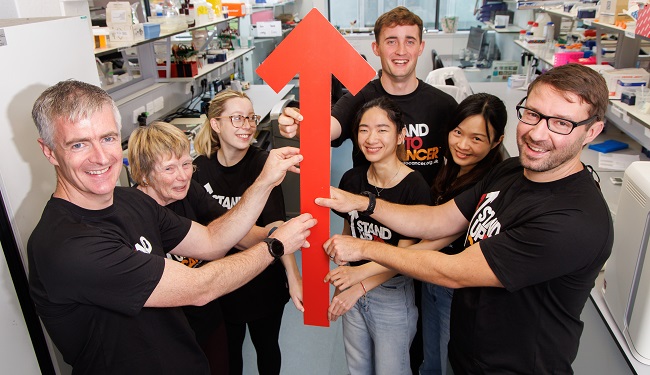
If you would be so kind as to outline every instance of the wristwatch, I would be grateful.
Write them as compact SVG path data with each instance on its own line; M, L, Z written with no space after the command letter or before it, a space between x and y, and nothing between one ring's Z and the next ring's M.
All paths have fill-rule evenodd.
M369 202L368 206L365 211L359 211L358 214L360 215L369 216L373 214L376 204L376 199L375 194L372 193L368 191L364 191L359 194L369 197Z
M274 259L276 260L283 256L284 254L284 246L281 241L275 238L268 237L262 241L267 244L269 252Z

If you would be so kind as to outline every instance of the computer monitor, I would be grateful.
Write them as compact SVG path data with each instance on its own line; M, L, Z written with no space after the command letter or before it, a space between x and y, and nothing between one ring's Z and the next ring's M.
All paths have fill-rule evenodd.
M471 58L472 60L476 58L480 55L484 42L485 34L487 30L482 29L479 25L475 27L471 27L470 30L466 49L471 53Z

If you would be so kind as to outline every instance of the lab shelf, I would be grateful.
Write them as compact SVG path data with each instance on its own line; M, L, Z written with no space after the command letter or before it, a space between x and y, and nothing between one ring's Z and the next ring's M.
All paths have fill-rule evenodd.
M489 30L492 30L498 33L514 33L516 34L518 33L523 29L519 27L514 25L509 25L505 27L501 28L496 28L493 23L488 21L484 21L483 24L485 24Z
M255 9L269 9L283 6L287 5L294 4L294 0L286 0L288 1L284 1L273 3L275 4L257 3L253 4L252 8Z
M117 52L127 48L135 47L153 42L180 34L193 31L194 30L203 29L212 26L238 19L240 17L229 17L227 18L223 18L215 21L200 25L171 32L162 34L158 37L147 39L141 41L130 43L111 43L111 47L101 48L94 48L94 55L99 56L114 52Z
M206 64L203 66L198 68L198 74L192 77L165 78L158 78L156 82L191 82L196 79L209 73L221 67L226 65L231 62L254 50L255 46L250 48L245 48L235 49L228 57L226 61L221 62L217 62L210 64Z
M530 45L524 42L515 39L514 43L519 46L523 49L533 54L541 60L552 67L554 63L554 53L544 44L535 45Z

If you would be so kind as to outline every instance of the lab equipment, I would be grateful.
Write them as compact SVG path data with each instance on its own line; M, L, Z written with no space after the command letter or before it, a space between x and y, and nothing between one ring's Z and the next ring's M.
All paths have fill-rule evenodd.
M631 164L625 171L616 217L614 221L614 243L611 255L606 265L602 293L607 306L635 359L645 364L650 364L650 314L650 263L650 256L646 257L649 249L650 231L650 173L650 162L639 161Z

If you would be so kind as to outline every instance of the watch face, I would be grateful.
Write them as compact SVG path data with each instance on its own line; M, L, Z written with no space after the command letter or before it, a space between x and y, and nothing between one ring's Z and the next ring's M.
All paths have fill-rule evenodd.
M284 255L284 247L282 243L282 242L277 239L273 238L269 238L264 241L268 243L269 250L274 257L278 258Z

